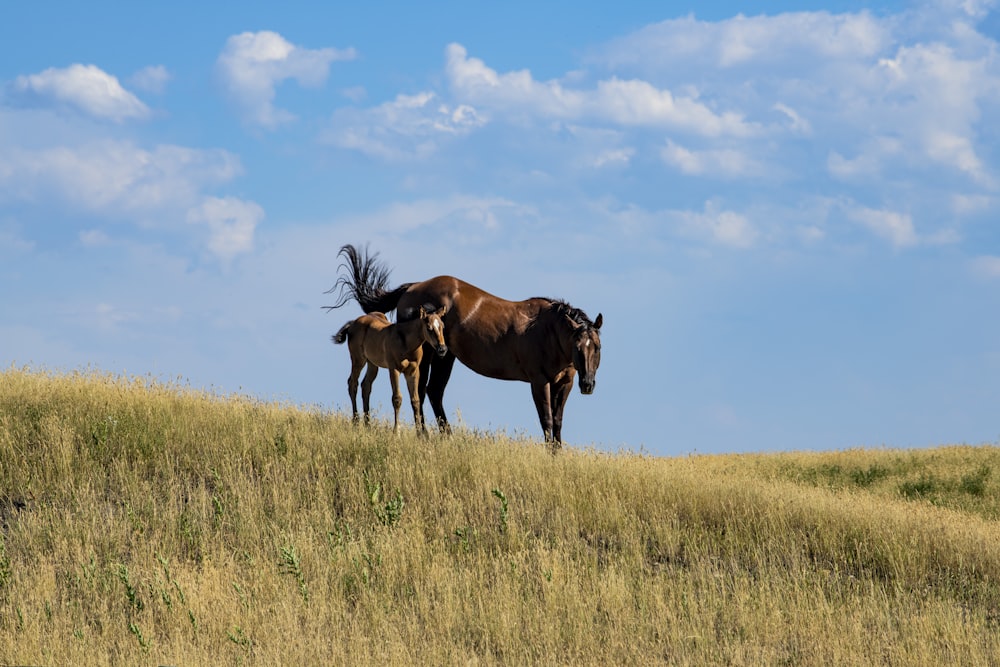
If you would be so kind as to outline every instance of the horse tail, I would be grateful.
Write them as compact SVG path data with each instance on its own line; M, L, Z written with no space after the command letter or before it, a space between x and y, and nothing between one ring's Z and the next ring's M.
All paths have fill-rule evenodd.
M338 291L338 300L335 305L323 307L329 310L339 308L352 299L358 302L364 312L369 313L377 311L385 313L394 310L402 295L413 283L407 283L393 290L388 289L389 268L382 262L378 260L378 253L370 253L367 246L360 250L351 244L343 245L338 254L346 259L339 265L339 270L346 270L346 275L341 275L335 284L327 293Z
M354 322L352 321L345 324L337 333L332 336L332 341L336 344L343 344L347 339L349 330L351 325Z
M395 309L402 296L414 283L406 283L390 291L383 292L376 298L370 298L363 301L359 297L358 301L362 308L367 313L378 312L387 313Z

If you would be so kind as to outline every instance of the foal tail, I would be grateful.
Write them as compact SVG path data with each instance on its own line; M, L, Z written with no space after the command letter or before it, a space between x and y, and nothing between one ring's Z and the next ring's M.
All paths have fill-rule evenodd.
M346 269L347 275L341 275L335 284L327 293L338 291L338 300L335 305L323 307L329 310L339 308L353 298L361 307L365 313L378 312L387 313L395 309L402 295L413 283L406 283L390 291L387 286L390 270L378 258L378 253L370 254L367 246L360 250L349 243L341 247L338 255L345 257L345 261L340 264L339 269Z
M353 321L352 321L345 324L337 333L332 336L332 341L336 344L343 344L347 340L349 328Z

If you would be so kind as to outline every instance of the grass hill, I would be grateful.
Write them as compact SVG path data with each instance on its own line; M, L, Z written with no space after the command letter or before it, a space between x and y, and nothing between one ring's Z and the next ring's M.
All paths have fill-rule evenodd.
M0 664L690 664L796 664L997 665L1000 654L1000 450L963 446L914 451L881 450L666 458L566 449L554 456L537 442L473 433L418 439L412 433L354 427L343 414L201 392L151 381L87 374L54 375L12 368L0 374Z

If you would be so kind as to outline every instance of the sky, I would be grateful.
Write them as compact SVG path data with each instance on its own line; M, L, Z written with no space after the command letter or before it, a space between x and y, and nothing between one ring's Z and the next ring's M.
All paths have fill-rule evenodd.
M369 245L391 269L391 285L451 274L507 299L554 296L603 319L601 364L593 396L570 395L562 435L569 445L663 455L995 443L1000 436L1000 10L997 0L550 3L60 2L40 0L0 9L0 368L95 369L346 412L349 354L329 336L361 311L354 303L328 313L342 244ZM452 421L472 429L541 437L528 385L487 379L457 364L444 400ZM379 414L391 419L387 373L372 392Z

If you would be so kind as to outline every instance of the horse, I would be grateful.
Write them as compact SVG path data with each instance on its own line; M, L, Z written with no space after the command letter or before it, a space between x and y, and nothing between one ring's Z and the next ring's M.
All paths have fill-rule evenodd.
M564 409L576 375L581 393L587 395L594 392L601 353L600 329L604 320L600 313L593 321L581 310L562 300L540 297L517 301L502 299L458 278L444 275L387 289L389 270L372 255L349 244L342 247L339 254L347 259L339 267L347 271L327 293L340 289L339 302L327 309L339 308L353 298L367 312L397 310L397 321L404 322L416 317L421 303L443 309L448 353L435 358L425 355L418 385L420 404L428 396L440 430L450 432L443 404L443 395L456 358L476 373L498 379L529 382L545 441L551 443L554 451L560 447Z
M354 421L358 421L357 397L358 379L362 368L367 364L367 370L362 381L362 394L365 424L369 424L371 388L380 367L389 369L394 413L394 431L399 431L399 414L402 403L399 381L400 372L405 376L418 434L426 432L422 412L422 402L419 398L418 385L424 345L429 345L439 357L448 353L441 313L420 307L417 318L392 325L383 312L371 312L347 323L331 338L337 344L348 343L352 366L348 381Z

